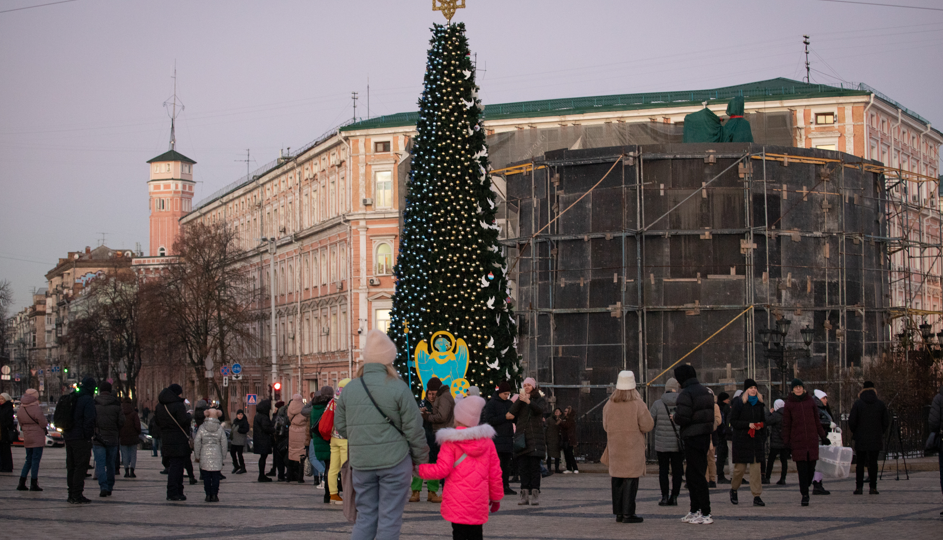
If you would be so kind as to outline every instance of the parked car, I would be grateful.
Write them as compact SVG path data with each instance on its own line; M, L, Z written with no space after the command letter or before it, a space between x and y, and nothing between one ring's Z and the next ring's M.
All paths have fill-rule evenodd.
M141 428L141 432L139 436L140 442L138 447L142 450L149 450L153 448L154 442L153 437L149 433L147 425L142 421Z
M56 430L52 422L51 414L47 415L47 420L49 423L45 440L45 447L61 447L65 445L64 439L60 431ZM10 443L14 446L23 446L22 434L19 430L17 418L14 415L14 425L16 426L17 434L17 440Z

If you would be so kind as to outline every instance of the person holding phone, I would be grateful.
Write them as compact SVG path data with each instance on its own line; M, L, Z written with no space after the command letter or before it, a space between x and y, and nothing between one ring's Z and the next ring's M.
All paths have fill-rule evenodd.
M520 500L518 505L539 505L540 484L541 480L540 463L546 452L546 444L544 426L544 419L549 413L546 401L539 391L535 379L529 377L524 380L518 399L511 407L506 417L515 421L516 429L515 437L523 437L524 445L514 453L519 462L521 481Z

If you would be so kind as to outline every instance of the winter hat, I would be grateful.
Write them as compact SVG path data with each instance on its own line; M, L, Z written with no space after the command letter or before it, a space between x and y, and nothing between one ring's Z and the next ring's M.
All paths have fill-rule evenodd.
M96 380L92 376L88 376L83 379L81 384L82 388L90 391L94 391L96 384Z
M35 397L38 397L39 395L38 391L35 389L31 388L26 390L25 394L27 395L31 395Z
M467 395L470 396L480 396L480 389L476 386L471 386L468 388Z
M295 394L293 394L291 398L292 401L303 401L303 397L301 394L297 393Z
M285 402L281 400L280 400L275 403L276 410L277 409L279 409L285 405Z
M730 398L729 394L725 392L722 392L717 396L718 402L722 402Z
M239 409L236 414L238 415L239 414L245 414L244 411L245 410Z
M535 379L531 377L526 377L528 378L525 378L522 384L530 384L533 388L537 388L537 383Z
M174 395L177 396L183 394L183 390L181 386L178 384L174 383L169 386L169 388ZM84 385L84 380L83 382L83 387Z
M827 397L827 393L821 390L815 388L814 393L815 397L821 400L822 398Z
M4 392L5 393L0 393L0 397L2 397L6 402L10 402L12 401L12 397L8 393Z
M197 409L208 409L209 405L208 401L204 399L201 399L196 402L195 407Z
M636 387L636 382L634 374L632 371L621 371L618 376L616 387L617 390L634 390Z
M665 387L666 391L671 391L676 392L680 390L680 384L676 378L672 377L667 380Z
M207 409L204 414L206 418L216 418L216 419L220 418L221 412L221 411L214 409Z
M778 410L784 407L785 403L782 399L778 399L774 401L774 410Z
M467 427L473 427L478 425L480 420L482 410L486 403L484 399L479 396L470 396L457 399L453 412L455 421Z
M441 382L438 378L434 377L427 381L426 386L426 391L433 391L437 392L442 386Z
M873 382L871 381L865 381L863 385L863 388L866 389L871 388L875 388L875 386Z
M365 363L377 363L387 365L391 365L395 359L397 354L397 350L396 346L386 333L376 329L368 331L365 345L362 352Z
M674 369L674 377L682 386L689 379L695 378L697 377L695 368L692 366L684 364L679 366Z
M333 387L329 386L323 386L320 390L321 398L323 402L327 402L334 398L334 391Z
M734 399L735 399L739 397L739 396L743 394L743 390L738 390L734 393L733 398Z
M749 378L744 381L743 388L744 391L748 390L749 388L758 386L755 380Z
M790 389L793 390L798 386L804 388L804 384L800 379L796 378L795 378L791 381L790 385Z
M111 392L113 388L112 383L108 382L109 381L105 381L100 384L98 389L100 393L103 392Z
M510 392L512 391L511 387L508 381L501 381L497 388L497 393L501 393Z

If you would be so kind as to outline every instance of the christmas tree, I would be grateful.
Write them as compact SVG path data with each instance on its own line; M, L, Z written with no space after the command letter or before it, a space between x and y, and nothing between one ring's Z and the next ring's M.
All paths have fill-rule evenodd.
M435 375L455 392L477 385L487 397L501 380L507 380L514 384L520 380L515 322L507 280L507 261L498 242L500 226L495 223L496 205L491 183L488 153L482 121L483 108L479 99L464 24L434 25L424 81L424 90L419 102L419 113L398 258L395 270L396 283L389 333L399 349L396 365L418 397L425 381Z

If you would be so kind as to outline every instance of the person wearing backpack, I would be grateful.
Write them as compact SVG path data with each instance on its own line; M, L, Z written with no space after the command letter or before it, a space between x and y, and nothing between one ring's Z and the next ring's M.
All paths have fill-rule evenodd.
M92 502L83 495L85 479L89 466L92 450L92 440L95 430L97 415L94 399L96 384L95 378L86 376L77 390L61 398L57 404L55 419L57 426L63 429L63 436L66 446L66 457L68 500L69 504L87 504Z
M405 506L410 495L411 477L416 465L427 463L429 450L414 396L392 364L397 354L396 346L384 332L375 329L368 332L363 350L364 363L359 368L356 381L348 383L339 400L336 400L335 431L350 444L350 464L357 517L351 536L351 540L366 540L399 538Z
M115 481L115 467L118 457L120 442L120 432L125 420L120 401L112 392L112 383L105 381L99 387L99 395L94 399L97 413L95 435L93 439L93 452L95 459L95 473L101 490L100 497L110 496L113 490Z

